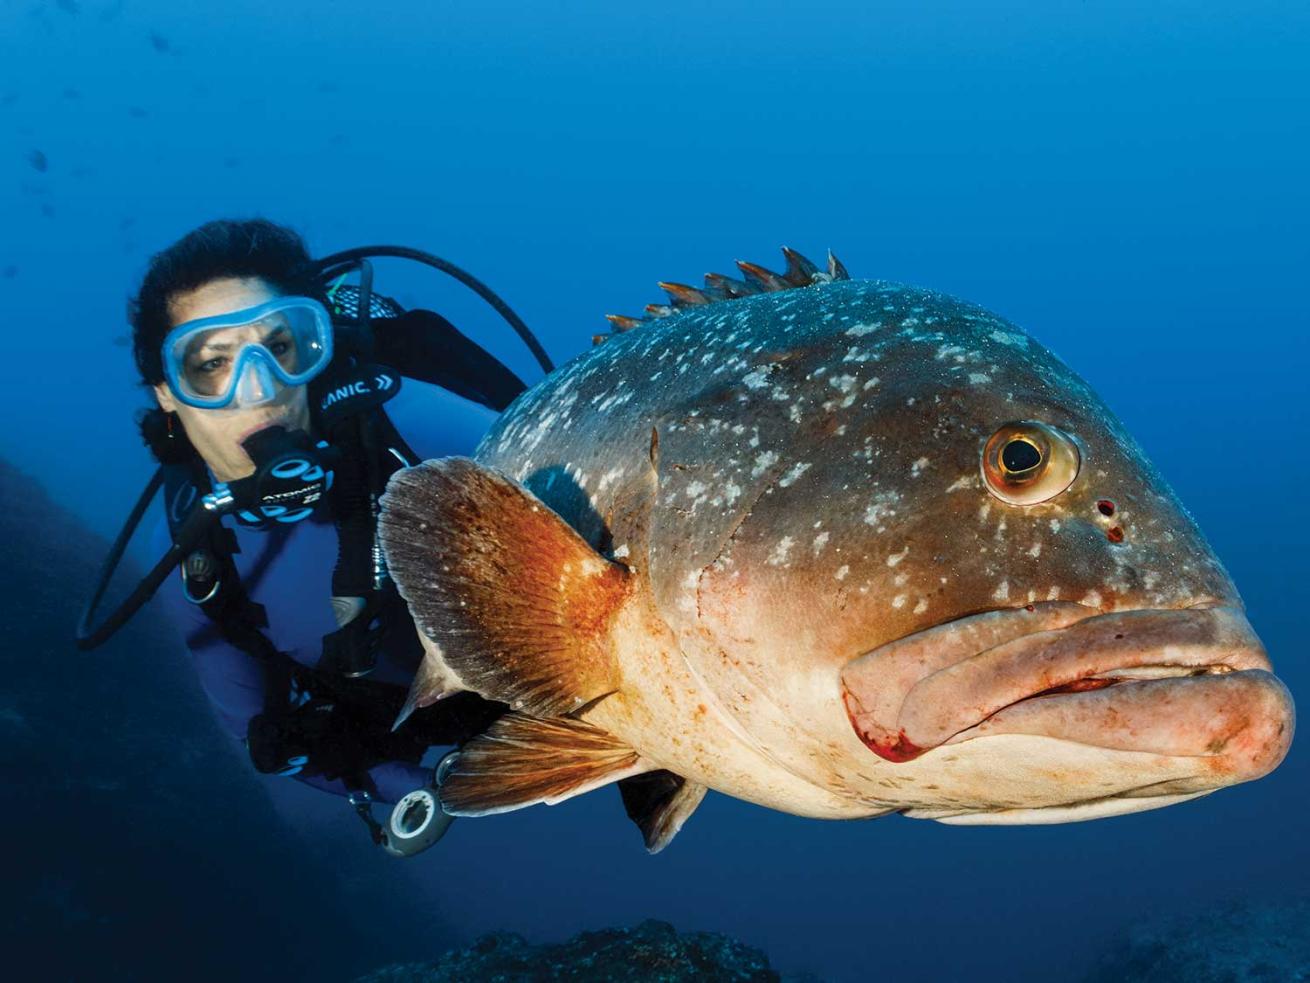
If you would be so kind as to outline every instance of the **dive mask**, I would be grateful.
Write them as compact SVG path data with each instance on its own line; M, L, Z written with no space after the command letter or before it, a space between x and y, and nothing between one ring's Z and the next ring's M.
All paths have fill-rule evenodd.
M256 406L273 400L281 386L291 387L309 382L331 362L333 346L332 322L326 309L316 299L299 296L283 296L251 308L189 321L175 327L165 338L162 348L163 367L170 391L183 404L202 409Z

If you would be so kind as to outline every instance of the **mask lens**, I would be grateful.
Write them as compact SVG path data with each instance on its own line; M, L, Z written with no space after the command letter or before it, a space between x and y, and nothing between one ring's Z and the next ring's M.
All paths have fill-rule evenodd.
M273 397L274 377L284 385L298 385L308 381L326 366L331 356L331 326L326 311L315 301L305 298L282 298L259 307L225 316L203 319L174 329L165 345L166 367L176 395L196 406L223 406L252 385L259 389L258 402Z

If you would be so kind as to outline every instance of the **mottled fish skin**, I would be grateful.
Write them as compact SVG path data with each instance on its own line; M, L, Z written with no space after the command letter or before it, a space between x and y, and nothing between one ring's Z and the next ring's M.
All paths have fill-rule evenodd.
M883 644L977 612L1051 601L1076 602L1090 613L1184 607L1211 602L1241 607L1234 586L1192 520L1119 422L1078 376L1022 330L981 308L932 291L877 281L853 279L692 308L617 336L577 358L519 398L483 439L475 458L522 482L604 555L629 565L643 578L651 613L673 638L630 672L677 664L676 680L627 678L623 695L648 723L668 705L671 733L713 717L718 736L701 741L692 761L625 733L645 756L675 771L766 805L808 815L855 816L916 807L942 811L1060 804L1035 793L1021 761L996 766L994 749L1024 738L995 737L990 758L969 759L968 744L933 752L911 766L882 761L858 741L841 702L841 667ZM1015 420L1040 420L1074 436L1083 459L1078 477L1066 491L1044 504L1012 507L989 494L978 470L981 446L999 426ZM1088 778L1115 794L1113 754L1071 746L1060 766L1086 765ZM711 760L724 733L737 739L736 763ZM625 724L601 702L597 719L621 731Z

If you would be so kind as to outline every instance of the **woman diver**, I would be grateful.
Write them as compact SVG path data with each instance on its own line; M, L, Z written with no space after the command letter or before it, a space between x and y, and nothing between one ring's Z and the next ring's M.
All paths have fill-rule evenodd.
M245 744L258 771L287 776L349 798L382 847L405 856L438 840L450 822L428 794L425 813L410 799L437 784L434 769L421 762L430 746L458 744L485 728L505 707L465 692L419 710L406 704L406 693L424 655L413 621L389 580L375 534L377 498L391 472L427 458L470 452L496 414L523 386L515 376L434 313L408 310L371 293L371 266L361 272L359 287L328 284L297 233L265 220L209 222L154 256L130 308L136 366L158 405L141 418L142 435L161 463L167 516L158 523L157 545L183 574L164 591L164 610L182 632L204 689L226 731ZM386 829L371 818L370 802L398 803ZM377 364L372 358L428 360L433 372ZM383 330L389 322L423 330Z

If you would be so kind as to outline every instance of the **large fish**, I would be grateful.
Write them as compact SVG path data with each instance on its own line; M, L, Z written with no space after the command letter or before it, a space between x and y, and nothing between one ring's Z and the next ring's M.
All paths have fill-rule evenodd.
M1248 622L1233 584L1194 523L1126 431L1078 375L1019 328L980 308L929 290L849 277L834 259L824 273L790 250L785 274L742 263L747 281L711 275L704 290L663 283L673 301L642 320L611 317L621 331L526 391L486 435L474 458L432 460L392 478L380 524L386 559L429 647L410 700L420 706L463 688L509 703L512 711L464 749L442 789L443 805L460 816L560 801L616 780L652 852L668 842L710 788L774 809L811 817L856 818L892 812L959 823L1046 823L1096 818L1168 805L1267 774L1283 759L1293 734L1294 706Z

